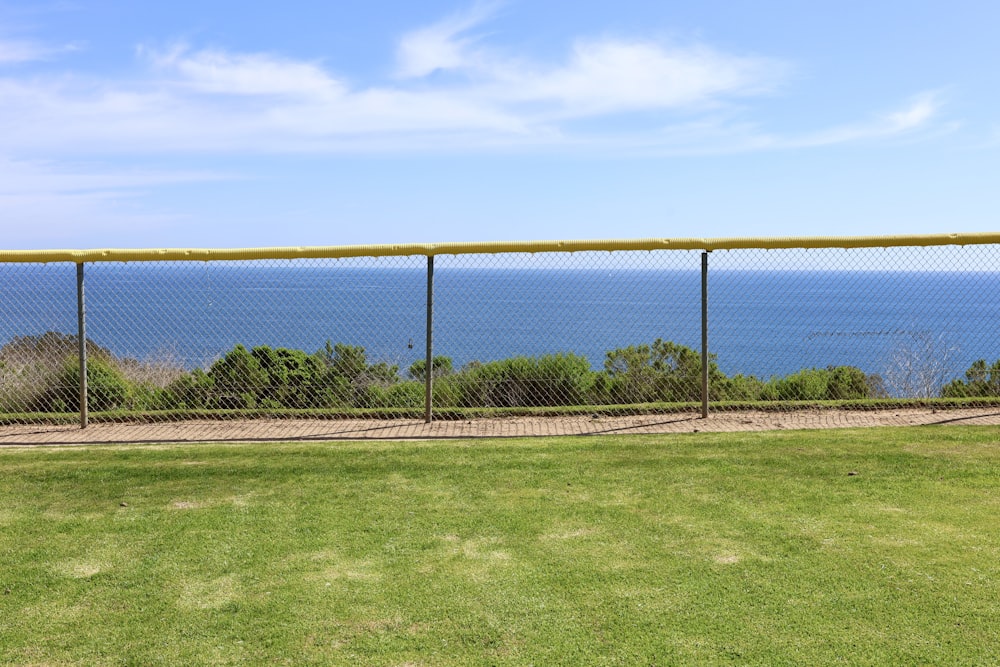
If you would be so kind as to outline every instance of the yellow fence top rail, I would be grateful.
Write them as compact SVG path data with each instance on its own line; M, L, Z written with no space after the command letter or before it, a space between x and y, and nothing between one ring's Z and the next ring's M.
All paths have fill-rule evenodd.
M58 250L0 250L0 263L104 262L206 261L361 257L520 253L539 253L605 251L700 250L823 248L862 248L1000 244L1000 232L920 235L820 237L759 237L599 240L469 242L461 243L407 244L201 249L100 249Z

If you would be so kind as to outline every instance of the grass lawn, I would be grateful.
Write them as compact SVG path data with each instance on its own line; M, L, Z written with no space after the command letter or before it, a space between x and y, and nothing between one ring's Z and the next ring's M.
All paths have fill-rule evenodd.
M385 443L276 444L0 449L0 665L321 664L370 665L995 664L1000 654L1000 432L994 427L930 427L898 429Z

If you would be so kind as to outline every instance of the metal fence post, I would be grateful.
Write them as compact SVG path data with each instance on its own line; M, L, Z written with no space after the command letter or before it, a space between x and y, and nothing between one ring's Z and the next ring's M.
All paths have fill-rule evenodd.
M701 353L702 368L701 387L701 418L707 418L709 411L709 361L708 336L708 251L701 254Z
M425 423L431 423L432 419L433 362L433 289L434 267L434 256L430 254L427 258L427 289L426 312L426 347L425 370Z
M87 379L86 321L85 312L84 269L84 263L76 263L78 326L79 372L79 394L80 426L82 430L88 426Z

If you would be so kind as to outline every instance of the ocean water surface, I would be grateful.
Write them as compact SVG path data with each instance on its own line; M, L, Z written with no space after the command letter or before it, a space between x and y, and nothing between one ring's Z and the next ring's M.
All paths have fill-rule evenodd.
M289 347L314 352L328 341L364 346L371 361L387 361L405 368L425 355L426 272L420 262L390 268L347 266L266 266L191 263L86 265L87 337L121 355L142 359L171 359L188 368L205 367L238 343ZM976 358L1000 359L996 330L1000 319L1000 272L753 271L717 270L709 274L709 346L725 374L751 374L765 378L805 368L847 364L880 374L906 354L940 354L959 376ZM447 267L434 271L434 353L453 357L456 367L473 360L486 361L513 356L568 352L585 356L594 368L601 368L608 349L666 339L699 349L701 338L701 278L698 270L488 269ZM75 267L70 264L3 266L0 285L0 345L16 336L77 331Z

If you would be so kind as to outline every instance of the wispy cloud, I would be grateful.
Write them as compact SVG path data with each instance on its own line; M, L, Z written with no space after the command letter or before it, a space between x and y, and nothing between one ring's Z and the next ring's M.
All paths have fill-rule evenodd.
M944 105L944 95L938 91L926 91L912 98L902 107L887 113L880 114L870 121L836 127L800 137L789 137L775 143L786 144L792 147L813 147L876 139L904 136L924 130L938 118Z
M147 57L157 70L175 76L175 84L186 85L196 92L243 96L286 96L322 99L334 99L346 92L343 86L315 63L300 62L268 54L233 54L217 50L192 51L187 45L179 44L164 52L158 52L142 47L138 49L139 54Z
M468 33L494 16L501 6L495 2L478 2L466 11L451 15L431 25L417 29L406 34L400 39L397 49L397 76L404 78L418 78L427 76L439 70L481 69L489 59L477 47L481 38Z
M558 117L568 118L627 113L633 111L665 111L713 106L729 99L755 95L772 89L787 69L782 63L759 58L731 56L700 45L686 48L671 48L649 40L582 40L575 44L566 63L536 71L519 71L510 66L491 87L494 96L501 101L550 104Z
M722 99L754 95L772 90L787 76L789 65L774 59L726 54L700 44L682 47L642 38L605 38L577 39L563 62L547 63L513 57L486 46L484 36L474 32L500 9L498 3L478 3L468 10L402 36L397 52L397 73L400 78L421 79L440 72L464 77L465 86L456 86L454 78L441 87L503 107L513 107L527 120L556 117L572 118L647 110L669 110L714 103Z
M756 123L741 121L731 112L705 113L694 118L662 125L653 131L612 133L604 136L592 136L580 139L579 143L567 142L563 148L581 151L597 151L607 154L665 156L717 155L807 149L909 139L920 140L952 132L960 126L958 122L941 120L946 101L941 91L928 91L915 96L893 111L874 115L868 120L805 133L782 133L769 132Z
M105 238L110 234L125 238L138 229L147 230L175 222L175 216L149 212L137 203L149 189L171 185L233 178L230 174L202 171L177 171L110 168L92 164L64 165L48 161L0 159L0 218L5 221L3 245L7 247L15 247L27 243L46 246L69 245L84 247L95 244L94 238Z
M481 1L465 11L400 36L396 49L394 74L385 80L353 82L320 60L300 60L274 53L242 53L177 44L162 48L143 46L136 51L141 74L125 80L68 73L22 77L0 71L0 155L204 152L475 151L510 150L633 150L637 147L666 152L731 152L829 145L917 133L939 121L941 95L922 94L903 107L870 122L847 124L792 137L760 130L745 117L754 99L785 87L793 66L778 59L725 52L702 43L680 44L642 37L581 38L570 44L562 58L546 61L508 53L491 45L484 29L502 5ZM44 49L29 43L0 42L0 63L6 44L9 62L42 57Z
M47 60L51 59L59 55L78 50L80 45L71 44L55 46L29 40L16 40L0 38L0 66Z
M170 184L232 179L234 175L219 172L191 170L112 169L92 164L65 165L49 161L0 159L0 195L30 192L59 192L72 193L105 191L111 189L132 189Z

